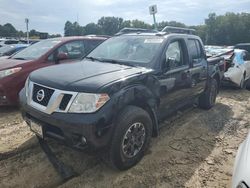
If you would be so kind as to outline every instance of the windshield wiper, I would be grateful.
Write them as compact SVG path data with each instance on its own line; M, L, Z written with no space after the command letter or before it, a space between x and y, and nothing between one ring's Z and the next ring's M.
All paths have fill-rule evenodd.
M11 59L22 60L27 60L24 58L19 57L17 58L13 58Z
M101 61L110 63L115 64L125 65L133 67L137 67L134 65L129 63L116 60L112 59L101 59Z
M84 58L89 59L93 61L98 61L102 62L102 60L101 59L88 56Z

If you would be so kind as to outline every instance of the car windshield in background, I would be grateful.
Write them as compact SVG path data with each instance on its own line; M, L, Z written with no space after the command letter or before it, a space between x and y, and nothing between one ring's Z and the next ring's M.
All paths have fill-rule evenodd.
M13 49L15 47L11 45L7 45L5 46L0 48L0 55L5 53Z
M132 65L147 66L153 58L157 51L160 47L164 39L162 38L157 37L133 36L122 36L118 37L114 37L109 39L103 43L99 46L86 57L89 58L93 60L105 61L113 63L116 63Z
M36 59L42 56L43 55L56 45L62 41L59 40L44 40L32 45L12 56L12 59L30 60Z

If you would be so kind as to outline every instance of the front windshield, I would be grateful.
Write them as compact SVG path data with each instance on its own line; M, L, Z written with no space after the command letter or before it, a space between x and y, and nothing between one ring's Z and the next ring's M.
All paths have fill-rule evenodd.
M11 57L14 59L33 60L38 58L45 54L47 52L56 45L62 41L58 40L55 40L49 39L51 40L44 40L36 43L15 54L15 55Z
M118 37L114 37L109 39L100 45L86 57L88 58L97 59L99 60L111 62L111 60L114 64L116 62L133 65L148 66L149 62L150 63L157 51L160 47L162 42L163 42L163 38L152 36L122 36Z
M0 48L0 54L3 54L9 51L14 48L14 46L8 45L5 46Z

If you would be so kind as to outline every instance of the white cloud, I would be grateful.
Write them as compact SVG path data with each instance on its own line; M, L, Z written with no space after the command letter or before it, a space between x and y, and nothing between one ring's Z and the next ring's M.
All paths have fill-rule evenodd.
M113 0L95 0L91 1L83 0L76 0L72 1L62 0L35 0L37 1L29 0L0 0L0 24L4 24L8 22L12 23L16 28L25 30L24 19L27 16L30 20L30 27L36 29L36 30L47 31L51 33L63 33L64 24L67 20L76 21L78 16L80 25L85 25L91 22L97 22L98 19L103 16L112 16L121 17L125 19L139 19L149 23L153 22L152 16L148 12L148 5L157 4L158 8L158 12L156 16L158 22L164 20L168 21L173 20L182 22L189 25L201 24L210 12L215 12L218 14L223 14L226 12L245 12L250 10L250 0L192 0Z

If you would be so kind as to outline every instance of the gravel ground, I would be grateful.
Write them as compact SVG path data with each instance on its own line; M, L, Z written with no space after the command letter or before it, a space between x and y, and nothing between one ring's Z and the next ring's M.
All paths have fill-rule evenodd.
M55 170L40 147L36 138L29 130L23 121L17 109L13 108L0 108L0 188L11 187L80 187L135 187L137 188L144 187L230 187L234 160L238 146L246 138L250 125L250 91L244 91L232 89L223 89L218 97L216 106L210 110L206 111L193 107L179 113L175 116L163 123L167 125L161 129L159 137L153 139L149 150L141 162L133 168L126 171L121 172L111 169L100 161L97 155L91 155L75 151L60 145L54 141L50 141L50 146L60 160L71 167L79 175L65 182Z

